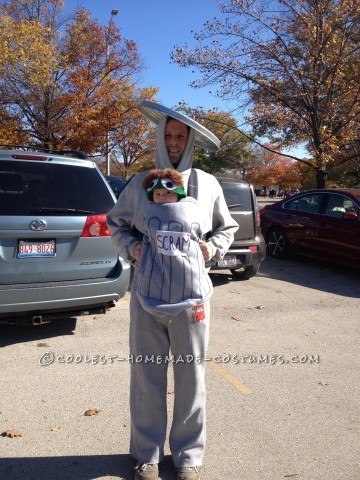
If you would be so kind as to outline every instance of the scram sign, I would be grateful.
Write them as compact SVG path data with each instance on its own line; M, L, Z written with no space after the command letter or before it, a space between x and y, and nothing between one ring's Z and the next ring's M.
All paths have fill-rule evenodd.
M171 256L187 256L189 252L190 244L190 234L186 233L176 232L171 232L158 230L156 233L157 248L157 252L164 255Z

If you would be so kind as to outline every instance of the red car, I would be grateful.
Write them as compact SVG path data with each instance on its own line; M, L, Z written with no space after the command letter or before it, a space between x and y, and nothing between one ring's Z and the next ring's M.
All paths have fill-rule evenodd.
M275 258L285 258L290 252L360 269L360 189L337 189L333 188L307 191L266 206L260 210L260 220L261 228L267 247L269 255Z

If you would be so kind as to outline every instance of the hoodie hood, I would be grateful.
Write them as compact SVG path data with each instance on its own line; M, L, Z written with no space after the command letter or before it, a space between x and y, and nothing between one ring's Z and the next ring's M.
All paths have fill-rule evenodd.
M156 153L156 167L159 169L163 169L167 168L174 169L174 167L168 155L167 149L165 143L165 132L167 120L167 116L163 116L160 120L158 126L157 136ZM194 153L195 141L195 134L194 129L190 128L188 136L187 143L180 162L176 169L180 172L184 172L192 167Z
M147 118L157 125L159 125L160 121L163 117L170 117L183 123L195 131L195 145L206 150L213 151L217 151L220 147L220 141L212 132L192 118L176 110L168 108L160 104L148 101L143 101L138 104L139 111Z

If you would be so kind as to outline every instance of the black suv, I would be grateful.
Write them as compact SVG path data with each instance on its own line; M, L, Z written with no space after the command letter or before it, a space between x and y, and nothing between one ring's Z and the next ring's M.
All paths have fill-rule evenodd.
M116 197L117 198L118 198L121 192L125 187L128 182L125 178L113 176L105 176L105 177L114 193Z
M211 262L211 270L229 269L234 276L240 279L246 280L254 276L258 273L261 262L264 260L266 251L265 242L260 230L260 219L258 206L253 186L244 180L234 179L222 177L216 177L223 190L225 199L232 217L238 222L239 228L235 234L234 241L224 258L221 262Z

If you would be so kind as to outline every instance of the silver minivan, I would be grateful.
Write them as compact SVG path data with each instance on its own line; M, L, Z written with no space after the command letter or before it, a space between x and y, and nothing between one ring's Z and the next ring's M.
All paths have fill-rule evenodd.
M43 151L25 149L0 150L0 323L27 323L40 324L59 318L106 312L127 292L130 278L130 266L115 252L106 222L106 215L117 199L95 163L79 152Z

